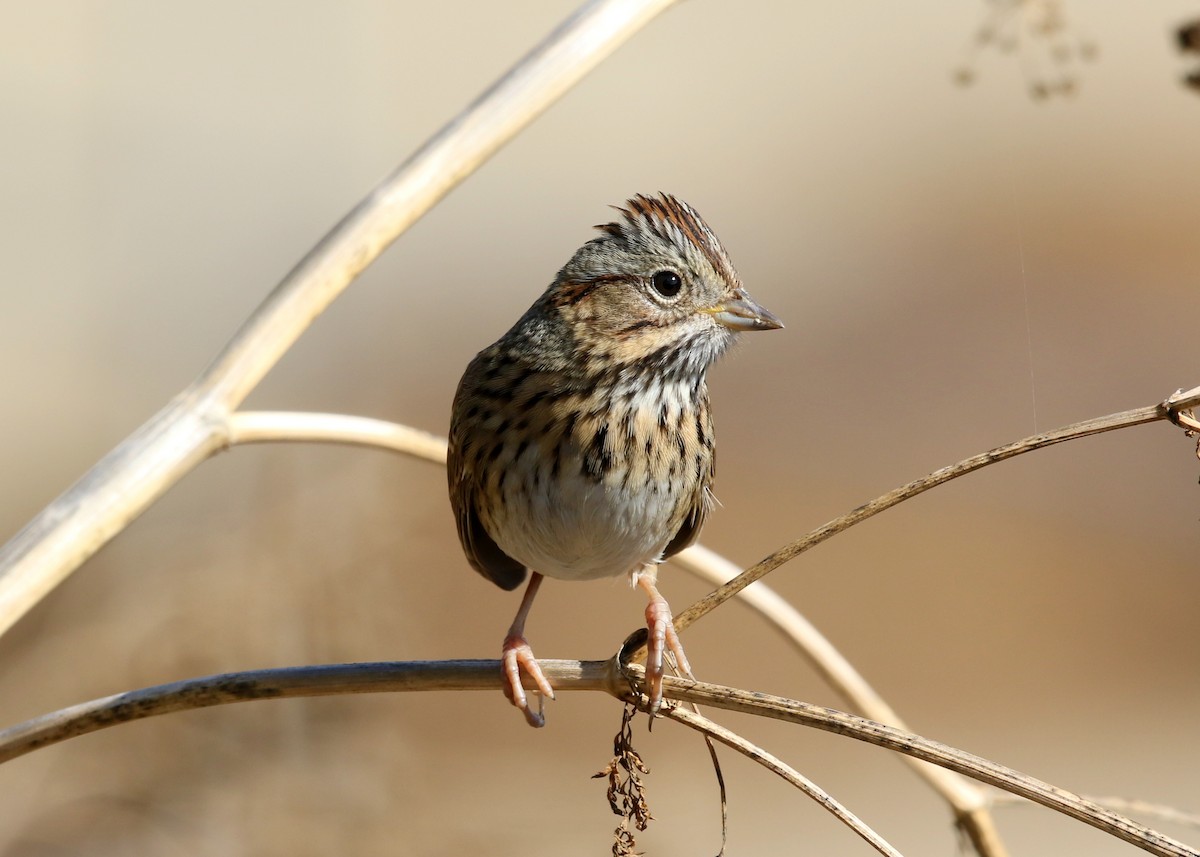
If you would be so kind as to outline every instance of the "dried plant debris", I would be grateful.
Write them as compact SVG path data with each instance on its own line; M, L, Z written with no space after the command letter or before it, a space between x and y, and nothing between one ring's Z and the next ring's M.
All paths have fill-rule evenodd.
M1180 26L1177 31L1178 46L1181 51L1200 53L1200 18Z
M1177 43L1180 51L1186 53L1190 52L1200 54L1200 18L1180 26L1177 31ZM1183 83L1200 94L1200 67L1183 76Z
M1036 100L1073 96L1079 88L1078 68L1084 63L1093 61L1099 53L1095 43L1081 35L1068 23L1064 0L985 0L986 9L983 22L977 30L967 50L967 57L954 73L954 81L963 87L975 82L980 55L990 49L1002 55L1014 55L1018 58L1029 95Z
M1200 460L1200 409L1194 408L1180 409L1174 404L1177 399L1188 397L1198 391L1200 388L1186 392L1181 388L1163 403L1166 408L1167 418L1174 424L1184 430L1184 436L1190 439L1196 438L1196 456ZM1197 25L1197 37L1200 37L1200 21ZM1195 76L1200 84L1200 71Z
M650 813L641 776L649 773L649 769L633 746L631 725L638 708L628 703L624 709L620 728L613 741L613 758L604 769L594 774L593 778L608 778L607 798L612 812L622 818L621 824L614 831L613 857L637 857L634 831L645 831L653 817Z

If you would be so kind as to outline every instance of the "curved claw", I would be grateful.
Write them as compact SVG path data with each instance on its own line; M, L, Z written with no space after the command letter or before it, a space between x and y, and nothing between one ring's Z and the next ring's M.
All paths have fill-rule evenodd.
M675 658L678 671L689 679L693 677L690 665L675 629L670 608L665 599L654 590L646 609L646 617L648 630L646 672L650 704L650 713L653 718L662 706L662 686L664 673L663 664L665 651L670 651Z
M543 698L555 699L553 690L534 656L530 645L523 635L510 635L505 639L502 649L502 669L507 680L504 689L505 695L513 705L521 710L530 726L537 728L545 725L543 713ZM529 706L521 675L522 667L537 686L539 695L539 710L535 713Z

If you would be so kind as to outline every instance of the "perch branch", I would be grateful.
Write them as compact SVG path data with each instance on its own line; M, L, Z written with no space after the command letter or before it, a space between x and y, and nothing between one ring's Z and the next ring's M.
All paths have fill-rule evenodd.
M497 660L374 663L282 668L216 675L133 691L73 706L0 731L0 763L58 742L118 724L172 712L245 701L357 693L444 690L497 690L504 680ZM668 677L664 681L665 697L791 722L846 736L943 766L1073 817L1161 857L1200 857L1199 851L1068 792L985 759L893 727L831 709L756 692ZM631 691L631 683L643 683L644 669L615 659L604 661L539 660L554 689L602 691L647 710L648 699Z
M0 549L0 634L7 629L181 478L225 445L227 418L319 314L397 237L595 66L675 0L589 0L390 175L329 232L272 291L200 377L156 415L101 460Z
M213 675L144 688L93 700L56 711L0 731L0 764L58 742L136 720L182 711L259 700L386 692L492 690L502 688L502 674L497 660L453 660L432 662L378 662L254 670ZM544 673L556 688L605 691L616 697L628 690L627 682L614 672L609 661L538 660Z
M1070 792L980 757L899 729L832 709L762 693L668 677L664 681L664 695L672 699L791 722L846 736L938 765L1014 794L1083 822L1160 857L1200 857L1200 851ZM637 683L642 681L644 670L639 665L626 663L625 669ZM644 711L648 711L648 698L629 694L624 700L634 702Z

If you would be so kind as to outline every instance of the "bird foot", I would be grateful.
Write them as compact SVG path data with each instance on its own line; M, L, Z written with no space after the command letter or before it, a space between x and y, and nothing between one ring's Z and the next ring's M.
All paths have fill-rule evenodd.
M675 665L679 673L689 678L693 678L690 665L675 629L670 608L666 600L654 590L646 609L648 636L647 644L646 677L648 685L651 717L656 716L662 704L662 688L664 673L664 654L669 651L675 657Z
M511 703L522 711L529 725L536 728L544 726L543 703L545 696L554 699L553 690L534 656L530 645L522 634L510 634L504 641L502 649L502 667L506 680L504 691ZM538 711L534 712L529 705L521 674L522 668L537 686L539 698Z

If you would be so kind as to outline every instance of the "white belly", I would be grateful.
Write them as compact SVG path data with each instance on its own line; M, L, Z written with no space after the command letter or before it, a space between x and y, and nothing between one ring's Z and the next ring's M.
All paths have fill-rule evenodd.
M554 481L524 501L530 503L524 514L514 514L497 529L506 538L496 540L503 551L535 571L559 579L585 580L618 575L639 569L644 564L657 561L675 533L671 528L678 498L663 485L647 487L631 492L610 481L598 482L579 475L570 475ZM506 508L500 515L512 510L512 503L505 503Z

